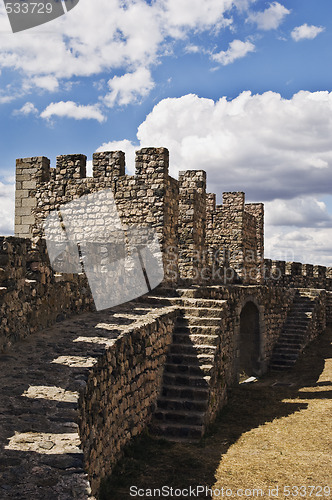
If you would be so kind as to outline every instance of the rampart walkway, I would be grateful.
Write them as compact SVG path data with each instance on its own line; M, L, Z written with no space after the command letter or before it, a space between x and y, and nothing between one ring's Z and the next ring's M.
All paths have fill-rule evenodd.
M117 337L127 329L144 324L151 307L136 303L97 313L88 313L57 324L53 327L37 333L18 343L4 355L0 355L1 370L0 375L0 499L39 500L71 500L75 498L82 500L92 499L90 488L83 466L83 458L78 431L78 398L80 389L86 385L89 368L95 364L107 345L111 346Z

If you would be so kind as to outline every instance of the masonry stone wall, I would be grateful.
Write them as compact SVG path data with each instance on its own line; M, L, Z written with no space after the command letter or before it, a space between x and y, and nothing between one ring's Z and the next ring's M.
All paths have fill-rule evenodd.
M210 255L214 253L216 257L211 259L214 263L219 259L223 268L222 277L224 283L260 283L262 279L262 259L264 252L264 210L262 204L245 204L245 194L241 192L223 193L223 205L215 205L215 195L208 195L207 210L207 239L210 250Z
M276 286L306 288L311 288L332 290L332 268L323 266L307 264L303 264L299 262L288 262L275 260L265 259L263 272L264 276L264 283Z
M235 286L229 285L227 286L207 288L204 294L207 298L213 298L226 300L228 305L228 311L229 319L228 328L234 332L231 336L234 342L233 347L228 355L229 359L234 361L237 357L235 352L238 348L237 341L239 330L240 314L246 302L251 301L258 307L261 321L260 327L262 355L261 362L263 372L267 368L273 349L278 338L294 298L295 290L276 287L261 286L257 285L245 286ZM234 365L230 370L226 380L233 380L237 369Z
M16 219L15 234L21 237L31 237L35 242L43 237L43 223L49 213L54 210L58 210L61 206L81 196L107 189L112 189L119 215L123 224L151 226L157 231L165 260L168 254L167 247L173 244L176 233L176 226L177 222L173 199L177 197L176 187L168 175L168 151L163 148L151 148L138 151L136 159L136 176L125 175L125 167L124 153L118 152L94 153L93 158L93 177L86 177L86 157L82 155L69 155L57 156L56 169L50 168L49 160L43 157L21 159L17 161ZM165 281L169 280L168 265L165 261ZM21 180L29 177L30 181Z
M17 341L36 331L53 324L67 317L93 308L93 303L88 284L84 275L80 274L75 275L55 274L49 264L46 247L42 240L35 246L30 239L10 237L0 237L0 353Z
M326 300L327 304L326 311L326 320L328 324L331 324L332 322L332 292L326 292Z
M93 493L97 492L102 478L110 474L115 464L122 454L125 447L132 438L140 434L150 422L157 400L162 388L162 376L168 347L171 342L174 325L177 313L176 307L163 308L162 313L157 310L149 314L143 325L133 328L119 335L112 346L102 355L90 371L86 387L80 396L79 407L80 414L79 423L82 446L84 452L85 462Z
M211 203L211 195L206 195L206 175L204 171L182 171L178 181L169 176L169 154L166 148L144 148L136 153L136 176L125 175L125 154L119 151L93 154L93 177L86 177L86 156L77 154L57 156L56 168L51 168L49 160L43 156L17 160L16 175L16 207L15 236L32 238L34 242L43 237L43 223L50 211L59 210L62 205L87 194L109 189L113 192L118 213L123 224L129 226L135 224L152 227L157 231L162 250L165 276L164 284L191 282L201 283L212 280L221 283L225 277L219 272L213 273L213 266L232 268L231 275L227 277L228 282L239 281L246 283L261 282L261 257L263 253L263 209L261 204L244 204L244 193L224 193L223 205L217 207ZM220 254L227 255L227 262L220 262Z
M179 173L179 207L178 230L179 260L179 268L181 277L185 281L187 280L193 283L200 283L204 281L204 270L207 266L206 253L206 173L203 171L197 171L184 171Z
M50 161L44 157L36 157L17 160L16 179L16 207L15 230L18 238L12 250L16 256L0 272L0 278L3 282L1 304L4 315L1 326L3 347L38 327L55 321L64 310L68 314L89 308L92 301L85 278L81 275L54 273L45 259L45 247L42 241L44 220L51 211L58 210L65 204L84 195L110 189L113 193L117 211L123 226L129 228L133 225L150 226L157 232L162 251L165 277L163 287L195 284L260 283L282 287L308 287L332 290L332 268L264 259L264 209L262 204L254 203L246 204L244 192L223 193L223 205L216 205L216 195L206 192L206 174L202 171L180 171L178 181L169 176L169 154L166 148L144 148L136 153L136 172L133 177L125 173L125 155L122 151L93 153L93 177L86 177L86 157L80 154L58 156L55 168L50 168ZM38 265L32 262L35 272L30 265L31 254L43 263ZM8 334L17 322L19 326L9 342ZM24 313L22 322L16 311L30 311L29 315ZM46 309L51 297L55 297L55 304ZM36 247L33 253L29 249L32 244Z

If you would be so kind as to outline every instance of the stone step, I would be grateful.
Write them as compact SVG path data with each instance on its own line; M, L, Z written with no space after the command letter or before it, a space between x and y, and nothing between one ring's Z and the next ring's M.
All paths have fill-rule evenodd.
M281 336L284 337L297 337L302 338L305 333L307 332L308 328L304 328L300 329L293 328L291 329L283 329L282 332Z
M208 335L210 334L215 335L220 332L220 327L218 326L207 326L185 325L176 325L174 328L174 333L181 333L196 334L194 333L200 334L204 334Z
M285 332L283 331L278 340L278 342L283 342L286 340L296 343L298 343L302 344L306 337L306 330L302 330L304 331Z
M305 324L301 324L298 322L292 322L288 323L288 322L285 323L283 328L288 330L293 330L300 329L305 330L307 329L309 324L310 324L310 321L309 321Z
M197 334L179 333L174 333L173 336L173 342L176 344L182 344L197 345L202 344L217 345L218 343L219 337L216 335Z
M150 432L156 436L165 436L168 440L175 441L183 441L188 442L192 440L197 441L203 436L205 428L203 425L188 425L169 423L162 423L154 421L150 426Z
M224 300L213 299L191 298L184 297L177 300L177 303L183 304L186 307L193 307L193 306L201 308L203 307L206 308L214 308L218 309L224 307L226 301Z
M293 303L286 319L282 332L274 349L272 355L270 365L271 370L280 370L289 368L293 366L298 358L305 344L312 318L314 310L316 306L316 300L320 292L313 292L303 289L299 293L294 299Z
M218 309L224 307L226 300L210 299L197 298L185 297L166 297L155 295L147 295L143 297L145 302L164 304L177 305L185 307L206 308L213 308Z
M291 311L288 317L294 319L298 319L302 320L311 319L312 315L312 311L308 311L307 309L305 310L295 310Z
M284 333L279 337L278 342L283 343L288 341L288 343L298 343L302 344L303 343L305 339L305 335L304 332L301 334L297 333L287 333L289 334Z
M289 317L286 321L284 325L290 328L295 327L301 327L306 328L310 322L311 318L306 319L303 318Z
M172 364L176 364L190 366L200 366L208 364L213 364L214 358L214 354L189 354L169 353L167 356L167 362Z
M293 348L288 345L284 345L284 344L281 345L277 344L275 350L275 352L281 353L283 352L292 354L296 354L298 353L300 349L296 348Z
M273 360L272 364L271 362L271 367L273 366L286 367L290 367L294 366L295 362L295 360L289 359L275 359L277 360Z
M274 353L273 360L274 364L277 360L297 360L299 355L299 352L293 353L289 353L284 351L276 350Z
M295 365L292 363L293 364L285 365L271 364L270 366L270 370L273 372L279 372L290 369L291 368Z
M307 331L307 327L300 326L298 327L293 326L287 327L287 325L284 325L283 329L283 333L290 334L300 335L303 333Z
M301 349L302 345L300 342L295 342L286 338L287 339L281 338L283 339L279 338L278 342L276 345L277 348L280 344L281 345L286 348L297 349Z
M186 343L182 344L178 344L172 343L174 344L171 344L169 349L169 353L174 354L186 354L190 355L201 354L215 354L217 347L216 345L202 344L192 344Z
M292 321L302 321L307 322L305 321L310 321L312 317L312 312L303 312L305 311L300 312L296 312L295 314L294 310L292 313L290 313L287 319L287 320Z
M202 317L185 314L185 315L177 317L176 326L212 326L220 328L220 318L216 317Z
M161 397L158 399L157 406L158 408L163 410L180 411L186 411L203 412L207 410L208 404L208 399L194 401L192 400L188 400L180 398L169 398Z
M178 288L180 289L176 289L176 293L181 297L184 298L200 298L202 293L202 290L199 288Z
M209 394L209 387L191 387L187 385L170 385L164 384L162 390L162 397L173 399L176 398L193 401L199 401L208 400Z
M216 308L196 307L191 307L181 308L181 306L179 311L192 316L199 317L213 318L217 318L219 319L223 317L223 309Z
M187 411L176 410L162 409L157 409L154 414L154 419L163 423L172 422L172 423L188 425L204 425L205 416L205 412L203 411L198 412L193 410Z
M300 305L293 304L291 307L290 312L293 313L307 313L311 314L314 308L314 304L310 305L311 306L307 305L299 304Z
M212 369L213 371L213 365L211 364L196 366L181 364L175 364L167 363L165 366L165 372L176 374L184 374L192 376L211 375Z
M175 374L164 372L163 379L163 384L167 386L175 385L180 386L199 387L208 388L210 382L211 376L200 376L180 374Z

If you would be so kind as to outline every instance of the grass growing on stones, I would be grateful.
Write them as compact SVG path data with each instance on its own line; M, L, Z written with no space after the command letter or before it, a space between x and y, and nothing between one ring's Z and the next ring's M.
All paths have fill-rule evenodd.
M100 494L100 500L130 499L129 488L133 485L143 489L160 488L164 485L180 488L199 485L232 490L234 499L238 488L248 489L261 488L264 497L269 498L268 489L279 487L278 498L286 498L282 493L284 486L331 486L331 493L324 498L332 498L331 472L332 468L331 448L332 384L332 354L331 343L332 329L331 327L308 347L294 369L281 375L269 374L254 384L237 386L230 391L229 402L205 437L197 444L170 443L162 440L157 440L146 434L138 439L130 446L109 479L103 483ZM199 498L212 498L204 493ZM148 495L139 498L152 498Z

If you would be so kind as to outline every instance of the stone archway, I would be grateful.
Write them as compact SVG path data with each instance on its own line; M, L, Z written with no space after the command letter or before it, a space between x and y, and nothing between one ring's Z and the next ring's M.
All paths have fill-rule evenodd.
M240 314L239 348L238 372L240 379L252 376L256 376L261 374L261 343L260 320L260 313L258 308L254 302L248 300L243 307Z

